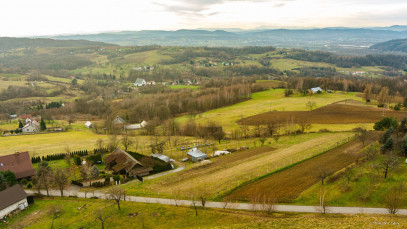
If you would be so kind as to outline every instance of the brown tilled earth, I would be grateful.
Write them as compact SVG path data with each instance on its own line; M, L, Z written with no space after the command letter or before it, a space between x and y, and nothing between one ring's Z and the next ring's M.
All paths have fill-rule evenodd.
M296 165L290 168L253 182L236 190L226 197L226 198L234 200L249 200L253 195L260 196L268 196L276 199L280 202L288 202L296 198L304 191L320 181L319 174L323 171L331 174L344 168L354 162L359 158L363 156L360 152L362 145L361 141L357 140L352 141L321 155ZM369 136L365 143L367 145L372 143L379 139L381 132L369 132Z
M313 124L340 124L363 123L373 123L384 117L395 117L400 120L405 117L407 117L407 112L390 110L385 108L380 108L372 106L368 106L358 101L351 100L351 101L335 103L310 111L279 111L269 112L249 117L238 121L239 124L244 125L252 125L265 124L271 121L274 122L282 122L294 120L299 121L305 120L306 121Z

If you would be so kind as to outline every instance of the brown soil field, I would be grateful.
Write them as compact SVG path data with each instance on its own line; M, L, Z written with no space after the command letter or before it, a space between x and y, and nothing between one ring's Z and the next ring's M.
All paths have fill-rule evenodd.
M276 122L284 122L293 120L300 121L306 121L313 124L341 124L364 123L373 123L384 117L395 117L400 120L405 117L407 117L407 112L390 110L385 108L381 108L365 105L358 101L350 100L350 101L334 103L311 111L273 111L249 117L238 121L239 124L244 125L252 125L265 124L271 121Z
M313 158L282 171L270 175L266 177L250 183L237 189L225 198L232 200L239 200L246 201L256 196L268 196L274 198L279 202L288 202L296 198L304 191L320 181L319 174L323 171L332 174L344 168L363 156L360 152L362 148L362 144L360 140L357 139L352 141L327 152L319 156ZM381 132L369 132L369 136L365 143L367 145L371 144L381 137Z

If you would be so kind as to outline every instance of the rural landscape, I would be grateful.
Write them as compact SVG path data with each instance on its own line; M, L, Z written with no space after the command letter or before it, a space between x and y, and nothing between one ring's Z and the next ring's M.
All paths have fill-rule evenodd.
M199 19L193 28L176 23L177 30L161 27L157 30L135 27L111 29L109 24L98 32L47 30L41 33L23 33L16 29L0 35L0 228L346 228L407 228L407 26L395 25L372 26L373 22L359 27L343 27L336 24L315 27L302 25L277 28L254 23L257 27L241 30L238 25L206 27L199 26L202 18L216 17L220 13L206 14L215 6L233 4L251 4L256 7L270 3L271 8L283 8L300 3L273 3L266 1L212 1L193 1L182 7L155 3L145 15L165 9L171 13ZM141 8L150 4L147 0Z

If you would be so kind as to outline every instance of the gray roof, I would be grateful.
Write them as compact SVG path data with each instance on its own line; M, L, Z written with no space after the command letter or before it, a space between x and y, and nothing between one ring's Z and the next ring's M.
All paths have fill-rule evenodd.
M170 161L170 158L167 156L157 153L156 154L152 154L150 155L151 157L159 159L167 163L171 162Z
M195 148L193 148L186 154L189 155L192 157L198 158L202 157L206 157L207 155L201 151L194 147Z
M120 116L118 116L113 120L113 124L120 124L125 123L125 119L124 121Z
M0 210L2 210L26 198L27 196L26 192L23 189L19 184L17 184L0 192Z

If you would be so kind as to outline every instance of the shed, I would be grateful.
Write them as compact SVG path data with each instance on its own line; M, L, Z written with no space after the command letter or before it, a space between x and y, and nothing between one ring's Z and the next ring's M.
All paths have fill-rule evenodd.
M212 156L215 157L225 155L232 153L230 152L225 150L223 151L215 151Z
M88 121L85 123L85 127L88 128L92 128L93 126L92 122Z
M112 124L119 125L120 124L124 124L125 123L125 119L124 121L120 116L117 116L112 122Z
M207 158L207 154L204 153L199 150L194 146L187 154L188 159L194 162L196 162L204 160Z
M155 158L162 161L166 163L170 163L171 159L167 156L166 156L162 154L157 153L149 155L153 158Z
M17 184L4 190L0 192L0 218L2 218L5 216L18 209L22 210L28 207L27 196L27 194L19 184Z
M18 152L16 153L0 157L0 171L7 171L9 170L15 174L17 179L29 178L33 176L34 176L35 171L32 164L30 157L29 152L22 152L20 153Z

